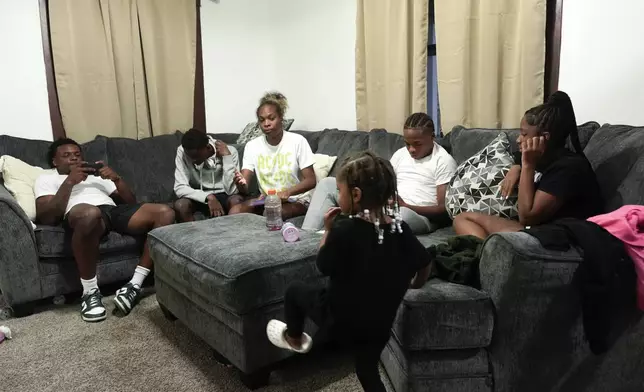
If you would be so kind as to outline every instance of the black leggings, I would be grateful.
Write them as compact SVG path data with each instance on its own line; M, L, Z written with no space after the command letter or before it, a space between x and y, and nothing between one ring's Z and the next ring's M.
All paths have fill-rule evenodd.
M301 283L294 283L285 292L285 314L288 337L301 337L306 318L310 319L321 329L325 329L337 340L343 340L341 336L333 336L333 329L331 325L324 290L319 288L308 286ZM355 368L356 374L365 392L385 392L386 390L380 377L378 365L381 353L386 345L386 341L351 343L351 350L355 360Z

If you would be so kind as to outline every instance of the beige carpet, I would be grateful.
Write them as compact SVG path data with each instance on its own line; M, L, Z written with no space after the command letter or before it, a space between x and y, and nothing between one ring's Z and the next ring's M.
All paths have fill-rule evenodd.
M21 392L63 391L68 392L86 391L135 392L150 391L159 392L170 391L211 392L247 390L238 379L236 370L220 366L213 358L211 349L179 322L168 322L159 310L154 293L143 299L129 316L121 318L111 313L114 307L110 296L104 300L108 310L108 320L97 324L81 322L77 305L51 306L30 317L0 321L12 329L14 339L0 344L0 391ZM297 361L289 361L271 375L270 385L257 391L362 391L354 372L351 359L341 354L327 351L299 357Z

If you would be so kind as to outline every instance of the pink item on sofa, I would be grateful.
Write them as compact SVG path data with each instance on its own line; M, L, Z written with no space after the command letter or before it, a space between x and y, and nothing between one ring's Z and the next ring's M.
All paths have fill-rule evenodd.
M588 221L595 223L601 226L613 235L625 243L626 248L629 255L633 261L637 277L637 300L639 309L644 311L644 206L634 205L626 205L616 210L609 213L589 218Z

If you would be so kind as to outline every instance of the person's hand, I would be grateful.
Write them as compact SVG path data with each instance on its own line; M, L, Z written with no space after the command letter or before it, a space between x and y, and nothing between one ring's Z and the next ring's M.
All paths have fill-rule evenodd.
M223 208L221 204L217 198L214 194L212 194L207 197L210 214L211 217L219 217L225 215L224 209Z
M215 140L215 150L217 155L220 156L224 156L231 155L230 151L227 144L219 140Z
M408 205L399 195L397 198L398 206L401 207L407 207Z
M235 185L244 187L248 184L242 174L238 171L235 171L234 177L233 182L234 180Z
M527 138L523 140L521 144L522 162L522 166L534 167L543 155L545 151L546 141L545 137L541 136L539 137Z
M99 163L103 165L101 169L99 169L98 174L99 174L101 178L115 182L120 180L121 178L115 171L106 165L105 165L103 161L99 161L95 163Z
M288 201L288 200L290 196L290 192L287 190L282 190L284 191L277 192L277 196L283 201Z
M325 213L324 218L324 226L326 231L330 231L335 217L342 211L339 207L332 207Z
M500 185L501 189L501 198L506 199L511 195L513 191L516 187L518 183L520 178L521 168L519 165L513 165L508 172L505 177L502 181Z
M86 180L88 175L92 174L94 170L90 168L82 167L83 162L76 165L72 165L70 168L70 172L67 177L65 181L69 186L74 186Z

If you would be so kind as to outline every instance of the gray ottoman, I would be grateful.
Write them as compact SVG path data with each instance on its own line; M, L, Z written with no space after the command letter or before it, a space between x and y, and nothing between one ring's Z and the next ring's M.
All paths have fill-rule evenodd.
M280 232L267 232L264 217L248 214L241 214L208 220L168 226L153 230L149 235L150 252L155 264L155 282L158 302L167 318L178 319L216 350L219 360L229 362L241 371L242 381L252 390L267 383L272 365L290 354L271 345L265 334L266 323L273 318L283 318L283 295L288 285L294 281L324 285L324 279L316 269L315 260L321 235L301 232L301 240L295 243L284 243Z

